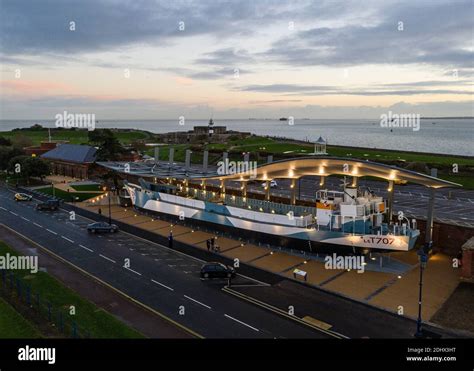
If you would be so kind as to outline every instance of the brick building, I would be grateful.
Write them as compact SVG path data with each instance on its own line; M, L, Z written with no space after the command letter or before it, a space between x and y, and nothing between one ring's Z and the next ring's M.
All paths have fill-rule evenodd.
M86 145L66 144L62 144L40 156L50 163L52 174L66 176L81 179L88 179L91 170L91 167L94 163L96 159L96 148Z

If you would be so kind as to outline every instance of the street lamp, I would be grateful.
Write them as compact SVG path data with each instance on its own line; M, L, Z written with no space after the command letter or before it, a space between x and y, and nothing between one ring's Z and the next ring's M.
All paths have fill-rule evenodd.
M423 338L422 323L422 317L421 313L422 307L422 295L423 275L423 271L426 267L427 262L428 260L428 256L425 250L428 251L431 249L431 242L420 248L417 253L419 257L420 266L419 289L418 315L417 322L417 330L414 336L417 338Z
M114 189L113 185L110 190L107 193L108 197L108 203L109 215L108 222L110 226L112 224L111 215L111 193ZM106 190L107 192L107 187L105 185L103 188L104 193Z

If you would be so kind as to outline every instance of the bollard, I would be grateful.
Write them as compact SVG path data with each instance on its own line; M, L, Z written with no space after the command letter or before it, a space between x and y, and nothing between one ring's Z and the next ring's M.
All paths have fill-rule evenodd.
M63 316L61 311L59 311L59 328L61 332L64 332L63 321Z
M73 338L77 338L77 326L75 321L73 321L72 326L72 331L73 329L72 336Z
M30 286L27 286L26 291L26 298L27 304L29 307L31 303L30 298Z

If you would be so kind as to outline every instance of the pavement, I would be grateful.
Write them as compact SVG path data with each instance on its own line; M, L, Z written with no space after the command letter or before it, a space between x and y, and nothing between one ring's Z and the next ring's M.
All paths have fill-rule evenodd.
M417 303L417 286L409 282L391 296L388 289L404 282L404 275L400 280L394 273L372 272L366 275L346 271L325 269L322 262L293 254L253 245L229 238L219 237L217 243L221 248L221 254L267 271L278 273L280 278L269 284L256 277L238 277L232 284L231 290L252 288L251 296L263 295L268 302L277 301L280 307L296 306L307 309L298 312L297 318L290 318L225 291L226 282L199 280L199 269L204 261L123 232L110 235L90 235L84 230L90 220L77 215L75 220L70 220L67 212L41 212L34 210L34 202L14 203L11 190L0 188L0 221L39 243L73 264L106 282L135 300L150 307L179 324L204 337L257 337L322 338L346 336L367 337L410 337L415 327L411 303ZM165 236L172 230L175 238L194 246L201 251L206 249L204 242L210 236L209 232L176 225L117 206L111 206L113 218ZM439 289L433 283L445 281L446 261L441 259L437 271L426 275L425 287L433 285L433 294ZM433 305L426 305L429 310L425 319L446 299L457 278L453 276ZM309 273L309 285L294 281L291 275L293 267L300 267ZM417 268L414 256L404 254L399 260L408 266L407 276ZM396 301L386 299L379 305L392 313L367 305L383 293ZM358 309L350 317L351 326L347 325L348 303ZM308 318L312 324L319 322L325 324L319 327L299 322L300 318ZM402 315L396 315L400 305L408 306ZM124 258L130 258L131 267L123 268ZM318 295L325 295L325 306L321 307ZM97 210L99 206L87 206L83 204L88 210ZM357 326L366 329L362 332L353 330ZM388 321L392 325L387 327L380 324ZM326 323L335 330L326 330ZM389 327L394 326L399 329L395 332ZM103 206L103 215L107 213ZM431 281L438 276L438 281ZM427 300L434 296L427 295Z
M203 261L123 232L107 235L89 235L85 227L92 221L77 215L74 221L70 219L70 214L64 211L50 212L35 210L35 202L13 202L13 192L0 187L0 222L20 233L54 254L114 288L130 298L152 309L198 336L216 338L334 338L333 334L304 325L250 304L229 295L222 291L227 281L213 280L204 282L198 277ZM233 282L237 284L254 285L264 284L251 278L237 277ZM125 259L130 259L130 267L124 268Z
M23 238L20 234L0 224L0 230L1 240L10 246L14 246L15 250L24 255L36 255L41 263L41 268L83 297L116 317L145 336L151 338L194 338L191 334L176 326L150 311L129 300L120 294L70 266L70 265L59 260L39 248L32 242Z
M240 240L218 236L216 242L221 248L221 254L233 260L237 259L241 262L280 275L289 279L302 280L293 276L293 270L297 268L307 272L306 284L333 292L366 303L415 319L418 314L418 289L419 269L418 258L415 250L407 252L395 252L388 255L374 253L368 262L363 273L341 269L325 269L324 257L300 253L296 251L280 250L263 246L259 246ZM459 269L453 268L452 258L439 253L431 257L424 274L424 303L422 311L423 318L430 319L442 306L454 291L459 283ZM128 209L115 205L111 208L112 218L167 237L172 230L175 239L205 250L206 240L217 235L212 233L166 222L147 215L142 215L134 209ZM100 206L84 202L77 205L91 211L97 211ZM384 261L380 267L380 259Z

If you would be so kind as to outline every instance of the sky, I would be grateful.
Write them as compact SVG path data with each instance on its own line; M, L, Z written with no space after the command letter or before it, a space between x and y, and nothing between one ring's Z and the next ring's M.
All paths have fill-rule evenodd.
M95 114L97 119L176 119L180 117L199 119L213 118L233 119L289 117L319 119L375 118L387 112L420 114L424 116L474 116L473 100L474 56L474 0L442 0L416 1L366 0L362 1L248 0L225 1L211 0L163 1L141 0L42 0L0 0L0 119L50 119L62 112Z

